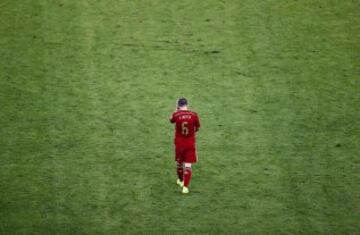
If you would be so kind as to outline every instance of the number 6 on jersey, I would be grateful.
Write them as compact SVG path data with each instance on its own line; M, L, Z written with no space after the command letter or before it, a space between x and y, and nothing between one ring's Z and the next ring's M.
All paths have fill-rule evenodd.
M189 135L189 133L188 122L184 121L186 122L182 122L181 127L182 127L181 131L182 129L182 134L185 136Z

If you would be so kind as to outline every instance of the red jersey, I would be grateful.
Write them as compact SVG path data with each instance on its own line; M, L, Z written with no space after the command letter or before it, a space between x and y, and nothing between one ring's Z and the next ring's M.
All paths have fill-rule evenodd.
M195 133L199 130L200 126L200 123L199 118L196 112L193 112L189 110L179 110L175 112L171 115L170 121L171 123L175 123L175 144L180 143L196 144L195 143Z

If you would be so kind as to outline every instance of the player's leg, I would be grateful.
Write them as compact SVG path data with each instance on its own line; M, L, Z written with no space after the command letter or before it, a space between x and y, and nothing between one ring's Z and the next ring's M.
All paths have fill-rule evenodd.
M197 161L196 151L194 147L190 147L192 148L187 149L185 156L184 163L184 186L182 192L183 193L188 193L189 191L188 187L189 187L192 176L192 163L196 163Z
M188 188L191 180L192 174L192 167L191 169L192 164L190 163L184 163L184 184L183 191L181 192L186 193L187 193L189 192Z
M177 184L182 187L183 185L183 172L184 174L183 166L184 168L183 160L184 160L182 148L180 146L176 146L175 148L175 152L176 168L178 178L177 180Z
M183 165L185 165L181 162L179 162L178 161L176 162L177 172L178 179L177 180L177 184L182 187L183 185L183 172L184 174Z

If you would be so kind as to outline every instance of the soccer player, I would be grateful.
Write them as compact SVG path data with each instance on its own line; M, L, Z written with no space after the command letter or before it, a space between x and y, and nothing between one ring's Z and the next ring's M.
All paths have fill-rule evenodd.
M182 187L182 193L186 194L189 193L189 184L191 179L192 173L192 164L197 162L196 148L195 141L196 140L195 136L200 127L200 123L199 118L196 112L193 112L188 109L188 101L184 98L180 98L178 101L177 108L170 118L170 122L175 124L175 138L174 142L175 146L175 160L177 164L177 173L178 177L177 184Z

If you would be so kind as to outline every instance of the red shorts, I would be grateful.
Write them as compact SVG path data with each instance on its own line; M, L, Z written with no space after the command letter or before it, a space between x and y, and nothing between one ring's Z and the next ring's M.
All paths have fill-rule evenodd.
M196 149L195 146L189 146L175 145L175 155L176 153L175 160L179 163L196 163L197 161Z

